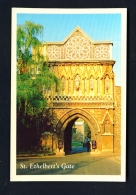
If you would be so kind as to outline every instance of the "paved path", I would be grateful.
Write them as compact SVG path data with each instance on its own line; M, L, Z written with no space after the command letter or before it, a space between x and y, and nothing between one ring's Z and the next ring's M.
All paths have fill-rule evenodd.
M86 148L78 147L79 148L74 148L71 154L66 156L59 157L55 156L51 156L40 158L30 158L18 159L17 162L17 174L22 175L120 175L121 170L120 161L120 157L115 155L116 154L103 154L93 155L89 152L86 151Z
M80 153L87 152L87 148L85 147L79 146L77 147L73 147L71 153Z

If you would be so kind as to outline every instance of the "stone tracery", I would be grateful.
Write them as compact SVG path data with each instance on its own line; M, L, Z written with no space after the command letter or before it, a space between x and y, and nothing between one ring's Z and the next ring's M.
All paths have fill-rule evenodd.
M65 77L63 75L61 79L62 81L62 91L66 90L65 89Z
M49 46L47 50L49 58L50 59L60 59L61 57L61 48L59 46L53 45L51 46Z
M110 88L110 80L108 75L106 75L105 82L105 93L109 93L108 92Z
M90 89L93 90L94 88L94 77L92 75L90 78Z
M80 89L80 76L77 74L75 78L75 87L76 91L79 91Z
M109 133L110 127L109 120L107 119L104 126L105 126L105 133Z
M66 50L66 58L71 59L88 59L90 56L90 45L88 41L83 37L79 36L75 36L75 37L70 38L66 44L65 46Z
M99 59L109 59L110 57L109 45L97 45L96 47L95 45L94 52L94 58Z

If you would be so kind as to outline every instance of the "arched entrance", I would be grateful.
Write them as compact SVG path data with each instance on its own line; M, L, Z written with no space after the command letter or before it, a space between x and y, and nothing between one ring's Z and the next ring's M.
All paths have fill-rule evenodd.
M62 139L64 142L64 151L65 153L69 153L71 150L71 143L72 131L72 127L75 121L79 118L80 118L85 121L88 125L90 127L91 131L92 140L96 140L97 144L97 147L100 151L101 149L101 141L99 133L99 126L97 121L96 120L90 113L83 109L77 108L67 111L63 116L62 116L58 122L56 128L58 136L59 134L59 139Z

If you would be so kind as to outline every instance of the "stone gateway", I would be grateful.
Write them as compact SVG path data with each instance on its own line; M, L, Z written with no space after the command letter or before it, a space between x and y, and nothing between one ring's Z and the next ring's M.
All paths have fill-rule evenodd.
M44 95L48 101L48 107L52 116L57 142L62 139L64 143L64 147L63 149L65 153L71 149L71 130L74 123L78 118L82 119L89 125L91 132L91 139L96 140L97 146L97 151L102 152L109 152L113 153L116 152L120 153L121 145L121 107L121 86L115 86L115 76L113 69L115 62L112 58L112 49L113 43L109 41L94 42L80 27L76 27L72 33L67 38L61 42L50 42L43 45L42 53L49 58L49 66L51 70L61 81L60 85L58 88L54 85L49 91L44 90Z

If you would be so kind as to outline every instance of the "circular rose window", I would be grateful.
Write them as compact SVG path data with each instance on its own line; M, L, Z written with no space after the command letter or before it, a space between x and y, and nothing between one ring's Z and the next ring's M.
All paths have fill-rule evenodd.
M79 36L75 36L68 40L68 43L67 41L65 48L66 46L66 58L71 59L87 59L91 56L89 55L90 53L90 45L88 41L83 37Z

